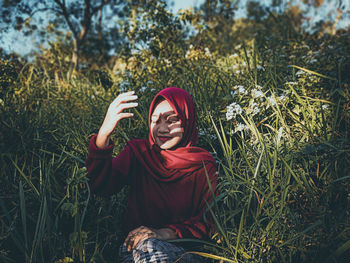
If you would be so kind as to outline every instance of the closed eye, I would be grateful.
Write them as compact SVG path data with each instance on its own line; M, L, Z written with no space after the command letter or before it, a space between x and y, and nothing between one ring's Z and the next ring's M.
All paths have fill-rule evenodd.
M172 123L176 123L175 122L179 121L179 119L177 115L175 114L171 114L173 115L169 115L167 118L167 122L168 121Z
M172 118L169 118L166 120L172 123L175 123L179 121L179 118L175 117L170 117Z

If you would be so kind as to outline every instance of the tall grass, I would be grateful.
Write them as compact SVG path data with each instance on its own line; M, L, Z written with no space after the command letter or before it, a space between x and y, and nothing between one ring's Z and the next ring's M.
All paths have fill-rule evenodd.
M93 196L89 191L84 167L89 137L98 131L109 103L119 92L134 89L141 96L135 118L121 122L113 138L116 146L115 153L119 152L127 139L145 137L147 132L147 114L149 103L157 91L167 86L177 86L189 90L197 104L201 146L210 150L219 164L219 192L212 209L216 232L210 241L200 241L206 246L207 252L195 252L219 262L343 262L349 255L350 226L349 207L350 175L349 112L348 107L349 95L341 66L320 72L301 61L287 62L280 55L291 56L295 51L288 46L271 47L262 49L252 42L238 47L233 55L205 57L200 51L181 61L173 61L173 67L159 66L152 60L152 70L134 68L117 77L110 71L113 86L105 87L99 82L92 81L90 73L72 75L61 72L58 77L49 69L27 64L20 73L12 94L2 98L1 110L0 197L0 262L109 262L117 258L119 244L123 243L121 226L127 189L108 199ZM233 109L237 103L242 110L231 115ZM143 55L139 54L138 60L143 61ZM302 46L298 52L304 52Z

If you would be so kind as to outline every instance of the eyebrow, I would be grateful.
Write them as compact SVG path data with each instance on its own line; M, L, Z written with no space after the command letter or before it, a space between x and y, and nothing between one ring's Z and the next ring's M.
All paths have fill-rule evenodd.
M166 118L173 117L178 117L178 114L174 113L167 113L169 114L166 113L161 115L165 116ZM159 117L159 114L154 114L150 117Z

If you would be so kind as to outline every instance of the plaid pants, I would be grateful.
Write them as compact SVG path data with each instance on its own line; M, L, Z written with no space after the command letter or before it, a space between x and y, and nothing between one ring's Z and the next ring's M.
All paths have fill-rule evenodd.
M128 252L126 247L122 245L120 248L120 255L121 261L119 262L126 263L172 263L179 259L186 252L183 248L162 240L151 238L143 241L138 244L132 251ZM206 262L205 258L198 255L192 254L186 254L176 263L195 263Z

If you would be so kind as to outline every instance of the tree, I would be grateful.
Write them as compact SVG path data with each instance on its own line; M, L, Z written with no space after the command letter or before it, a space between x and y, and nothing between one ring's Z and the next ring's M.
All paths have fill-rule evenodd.
M80 52L88 34L92 27L96 29L98 38L102 38L102 28L103 15L108 12L109 15L114 17L116 16L123 17L123 9L126 4L121 0L80 0L76 1L64 0L40 0L36 1L26 0L20 0L10 1L6 0L2 3L1 10L2 15L0 19L0 24L3 30L21 30L27 34L36 34L36 38L41 41L49 39L48 33L53 33L59 36L70 32L73 43L73 49L71 58L71 62L74 70L78 68Z

